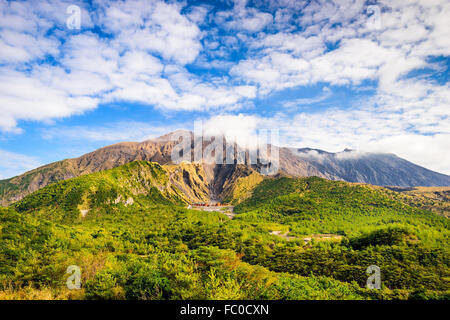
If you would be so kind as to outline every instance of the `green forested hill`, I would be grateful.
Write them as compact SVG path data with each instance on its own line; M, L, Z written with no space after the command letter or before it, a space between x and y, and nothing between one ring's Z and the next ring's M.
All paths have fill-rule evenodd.
M200 165L160 166L160 164L143 161L137 161L112 169L59 182L39 190L13 205L18 212L30 212L37 216L43 217L49 220L66 223L73 222L80 222L87 216L106 214L112 211L119 211L123 208L133 204L144 207L154 203L165 204L174 204L183 205L189 202L204 201L208 200L208 187L203 169Z
M146 162L135 162L121 167L53 184L34 193L9 208L0 208L0 299L298 299L441 299L449 297L450 281L448 243L450 234L448 219L405 204L383 189L316 178L295 179L283 178L262 180L256 177L238 179L229 200L240 204L235 207L236 217L232 220L221 213L185 209L187 202L208 198L208 187L202 167L186 165L168 167ZM366 270L372 264L381 268L382 290L365 290ZM69 290L66 286L68 265L79 265L82 275L82 290Z
M420 242L433 243L440 245L448 244L450 235L449 231L450 221L431 212L414 207L396 199L391 191L383 188L327 180L315 177L296 179L285 178L275 179L266 179L254 189L253 196L244 201L235 208L235 212L240 213L239 219L254 223L260 221L265 222L269 221L289 226L292 235L299 236L304 236L316 233L331 233L349 236L371 231L375 228L390 225L401 225L406 226L419 237Z

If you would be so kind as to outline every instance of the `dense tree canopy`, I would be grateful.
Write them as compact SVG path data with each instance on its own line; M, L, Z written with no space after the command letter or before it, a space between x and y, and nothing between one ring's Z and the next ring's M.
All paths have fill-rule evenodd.
M133 167L126 167L73 179L49 186L27 197L10 208L0 208L0 298L107 299L418 299L443 299L449 297L450 281L448 244L450 232L448 219L406 204L392 196L388 190L315 178L293 179L287 178L263 179L235 209L236 217L232 220L220 212L209 212L185 209L182 198L156 187L157 182L165 179L164 168L151 166L150 176L142 176L139 183L129 184L124 177L135 177ZM68 290L66 268L71 265L80 266L82 276L82 290ZM372 264L381 268L382 290L365 289L367 277L366 270ZM124 200L133 195L133 203L113 200ZM147 186L137 193L143 182ZM88 209L84 217L80 212Z

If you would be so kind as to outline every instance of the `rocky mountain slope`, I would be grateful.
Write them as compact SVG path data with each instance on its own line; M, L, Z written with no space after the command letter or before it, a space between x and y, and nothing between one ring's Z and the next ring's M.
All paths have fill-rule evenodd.
M392 154L361 153L349 150L339 153L329 153L321 150L309 149L279 148L280 159L279 174L301 177L316 176L334 180L340 180L378 185L386 185L406 187L415 186L450 186L450 176L440 174L416 165ZM110 169L138 160L156 162L162 165L171 164L171 155L178 142L171 140L171 133L158 138L142 142L124 142L102 148L77 158L64 160L47 165L10 179L0 181L0 203L4 206L19 200L31 193L55 182L83 175ZM224 183L238 170L242 176L252 173L241 169L235 169L236 165L212 165L202 165L208 174L211 185L212 199L220 200L224 193L231 192L230 186ZM194 143L194 138L191 133L191 142ZM203 149L209 144L204 142Z
M360 152L346 149L342 152L336 153L331 153L321 150L306 148L299 149L289 148L282 148L280 151L280 170L290 175L297 176L317 176L332 180L341 180L349 182L356 182L382 186L399 186L403 187L422 186L450 186L450 176L435 172L414 164L393 154L385 153L374 153Z

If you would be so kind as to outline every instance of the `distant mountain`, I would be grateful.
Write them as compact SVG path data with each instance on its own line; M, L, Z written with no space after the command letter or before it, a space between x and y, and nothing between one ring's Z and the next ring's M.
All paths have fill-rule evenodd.
M336 153L331 153L316 149L304 148L300 149L288 148L282 148L280 151L280 163L281 171L287 174L295 176L317 176L332 180L341 180L349 182L355 182L364 183L381 186L399 186L403 187L424 186L450 186L450 176L435 172L414 164L393 154L385 153L373 153L361 152L347 149L342 152Z
M440 174L416 165L392 154L365 153L349 150L338 153L331 153L315 149L279 148L280 159L279 174L302 177L316 176L332 180L366 183L375 185L408 187L419 186L450 186L450 176ZM0 203L4 206L22 199L29 194L55 182L92 173L111 169L138 160L156 162L162 165L171 163L171 156L175 146L179 143L171 140L172 133L161 137L143 142L124 142L102 148L77 158L63 160L35 169L24 174L10 179L0 181ZM209 165L203 164L203 168L208 176L208 185L211 199L219 200L230 193L233 186L230 182L238 175L243 176L252 174L253 170L238 168L234 165ZM192 145L195 137L190 132ZM204 149L209 143L203 143Z

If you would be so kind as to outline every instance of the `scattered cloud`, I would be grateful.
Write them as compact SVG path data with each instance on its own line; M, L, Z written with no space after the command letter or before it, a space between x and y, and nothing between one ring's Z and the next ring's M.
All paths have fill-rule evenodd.
M263 30L267 26L271 24L273 20L272 14L258 10L254 8L247 7L247 0L234 0L234 6L232 10L218 12L215 16L216 23L222 26L227 29L249 32L257 32Z
M12 177L23 173L23 172L31 170L41 165L40 161L35 158L24 155L3 150L0 149L0 179L4 179Z
M95 1L96 10L89 15L88 24L82 19L83 28L93 25L101 27L104 34L95 33L88 28L75 33L65 27L64 15L66 7L61 3L54 7L51 0L29 3L8 2L3 0L0 7L4 19L0 27L0 111L2 115L0 130L18 132L17 124L18 120L42 121L79 114L96 108L101 103L127 101L143 103L164 111L171 110L207 110L222 107L231 107L254 95L251 90L242 90L250 86L239 86L235 88L224 80L212 82L203 81L200 77L187 71L185 65L194 61L202 49L201 32L196 24L181 13L182 6L176 3L170 4L158 1L131 0L111 3L100 1ZM205 14L201 9L197 9L196 15ZM80 2L81 8L88 5Z

